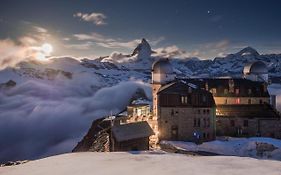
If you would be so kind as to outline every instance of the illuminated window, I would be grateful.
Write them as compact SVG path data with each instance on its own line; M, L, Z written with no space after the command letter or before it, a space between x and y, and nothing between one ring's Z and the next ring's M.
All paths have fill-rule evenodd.
M240 98L237 98L235 101L236 104L240 104Z
M188 103L188 99L187 96L181 96L181 103L183 104L187 104Z
M228 89L224 89L224 94L228 94Z
M211 93L214 94L216 94L216 88L212 88L214 89L211 89Z
M238 95L239 95L239 89L235 89L235 94Z

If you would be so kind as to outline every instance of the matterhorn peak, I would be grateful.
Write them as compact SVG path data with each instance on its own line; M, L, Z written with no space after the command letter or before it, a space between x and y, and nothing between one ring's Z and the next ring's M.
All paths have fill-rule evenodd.
M148 43L146 39L143 38L142 40L134 50L132 54L132 56L133 56L137 55L139 59L140 58L147 58L151 56L152 52L150 44Z
M237 53L235 54L242 56L251 55L255 56L259 56L260 54L257 52L258 51L253 48L249 46L247 47L246 47Z

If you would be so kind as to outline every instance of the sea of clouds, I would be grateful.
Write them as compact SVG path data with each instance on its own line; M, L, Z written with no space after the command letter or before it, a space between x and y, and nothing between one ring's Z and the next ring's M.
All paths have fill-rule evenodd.
M100 88L98 91L91 88L95 80L86 79L82 81L80 76L79 80L75 79L71 80L47 81L29 80L25 81L10 89L0 89L0 162L4 162L12 160L35 159L61 153L70 152L74 147L82 138L89 128L93 120L110 114L122 111L128 104L131 98L139 89L143 89L146 95L150 98L151 91L149 85L140 81L135 81L121 82L115 86Z

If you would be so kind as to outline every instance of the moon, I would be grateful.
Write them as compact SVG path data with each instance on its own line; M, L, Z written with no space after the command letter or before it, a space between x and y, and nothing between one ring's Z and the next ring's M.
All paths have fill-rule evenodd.
M47 56L48 56L53 52L53 48L51 44L47 43L46 43L42 45L41 48L41 49L44 55L45 54Z

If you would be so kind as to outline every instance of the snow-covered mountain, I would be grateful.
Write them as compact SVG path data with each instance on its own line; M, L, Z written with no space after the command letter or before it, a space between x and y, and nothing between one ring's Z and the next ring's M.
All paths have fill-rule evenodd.
M16 68L10 68L0 71L0 83L10 80L19 81L29 79L42 79L53 80L59 78L67 78L65 79L77 78L81 76L88 76L99 81L99 87L109 86L118 82L133 79L139 79L149 83L151 66L154 61L160 58L158 53L152 50L148 42L143 38L141 42L133 51L132 54L124 54L115 52L108 56L101 57L96 59L88 59L86 58L79 61L73 58L53 58L50 60L45 62L33 61L19 63ZM259 60L264 62L268 65L270 76L273 80L278 80L281 76L281 54L268 54L266 55L260 54L254 49L250 47L246 47L239 52L222 57L217 57L212 60L203 60L191 58L179 58L175 57L170 59L174 67L175 71L178 75L185 76L211 77L218 76L241 76L245 64ZM166 56L162 54L161 57Z

